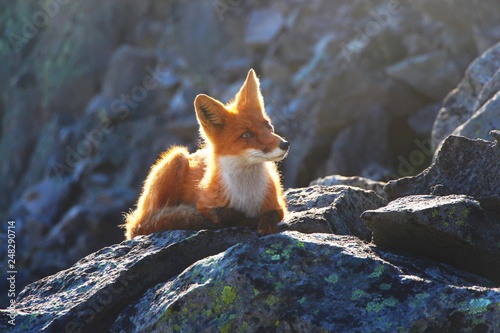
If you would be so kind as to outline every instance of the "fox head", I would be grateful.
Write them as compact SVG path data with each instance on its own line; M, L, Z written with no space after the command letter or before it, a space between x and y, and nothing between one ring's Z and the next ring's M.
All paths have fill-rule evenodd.
M201 134L214 151L215 155L220 156L228 155L237 156L240 161L246 164L251 164L269 161L279 161L286 157L289 147L289 143L276 134L268 116L265 111L263 98L260 89L260 83L253 69L248 72L247 78L233 100L226 104L206 95L202 94L197 96L194 103L198 121L200 125Z

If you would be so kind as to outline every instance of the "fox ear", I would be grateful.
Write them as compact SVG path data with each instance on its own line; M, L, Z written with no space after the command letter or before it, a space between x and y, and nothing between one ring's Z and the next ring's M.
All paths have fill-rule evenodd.
M259 108L263 108L264 104L262 95L260 89L260 83L258 79L254 70L250 68L246 79L236 96L235 100L240 110L247 108L253 109L257 107Z
M194 104L198 120L200 124L205 131L212 132L215 128L219 127L223 127L225 123L225 118L224 116L226 112L225 108L223 104L217 100L207 95L203 94L199 94L195 99Z

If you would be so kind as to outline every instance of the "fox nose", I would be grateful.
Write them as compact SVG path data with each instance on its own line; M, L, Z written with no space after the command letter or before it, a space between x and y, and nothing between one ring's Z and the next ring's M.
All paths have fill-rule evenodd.
M283 140L280 144L279 147L281 150L286 151L289 149L290 143L287 141Z

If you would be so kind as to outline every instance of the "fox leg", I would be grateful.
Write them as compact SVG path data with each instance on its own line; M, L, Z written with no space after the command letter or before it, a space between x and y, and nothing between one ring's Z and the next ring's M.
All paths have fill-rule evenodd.
M253 229L257 229L259 219L253 218L247 218L243 213L232 208L226 207L218 207L210 210L210 220L215 223L223 227L240 226L248 227Z
M277 233L278 229L277 225L283 219L284 215L283 210L273 210L265 213L259 218L258 222L258 226L257 230L259 235L264 236L262 235L267 235Z
M277 224L284 218L284 213L281 209L269 211L265 213L259 218L248 218L243 213L228 207L219 207L217 208L207 209L203 210L203 215L216 226L221 227L226 227L237 226L248 227L252 229L257 230L260 235L267 235L276 233L278 229Z

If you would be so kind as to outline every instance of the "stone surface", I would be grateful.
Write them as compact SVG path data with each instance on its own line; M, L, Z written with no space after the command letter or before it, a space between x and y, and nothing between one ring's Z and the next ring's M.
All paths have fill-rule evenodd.
M448 263L456 267L485 277L500 285L500 223L489 217L481 207L479 202L470 197L461 195L437 196L415 195L400 198L391 202L386 206L378 209L364 212L361 217L373 232L373 242L379 246L401 252L406 252L431 258L439 261Z
M500 129L500 88L497 93L478 110L465 122L460 126L456 128L452 134L466 137L474 139L478 138L486 140L492 139L489 134L492 130Z
M460 72L454 63L449 60L449 55L444 51L437 51L430 53L416 56L406 59L387 68L388 75L399 81L404 82L420 93L435 101L439 100L451 90L460 81ZM432 70L434 76L432 81L428 81L427 71Z
M470 196L493 209L500 207L500 183L499 179L500 171L500 150L497 143L480 139L472 140L464 137L450 136L445 141L438 152L434 162L431 166L416 176L403 178L389 182L384 188L390 200L409 195L422 194L444 195L453 194L462 194Z
M266 45L272 41L275 38L282 28L284 24L284 18L281 12L273 9L267 9L265 10L257 10L252 12L248 20L246 29L245 42L252 46Z
M311 186L311 187L300 189L291 189L286 192L287 204L290 212L281 225L279 230L292 230L307 233L323 232L344 235L353 235L363 240L367 241L371 241L371 232L360 219L360 216L363 211L380 207L385 205L386 201L373 192L347 186Z
M205 330L222 332L239 331L329 331L342 332L365 331L494 331L500 324L500 290L484 280L431 261L398 255L366 244L355 237L319 234L308 235L292 232L259 238L239 228L221 231L187 232L165 232L152 236L142 237L107 248L83 259L72 268L28 286L21 294L16 304L16 327L11 332L45 332L71 330L125 332L180 332ZM7 328L8 311L0 310L0 328Z
M341 131L335 139L330 152L329 157L325 164L325 170L327 174L338 174L348 176L358 175L364 177L380 181L387 179L391 169L390 156L387 151L383 147L389 146L389 139L387 134L389 130L390 118L384 116L382 111L374 109L361 120ZM373 136L379 138L378 140L372 140Z
M249 68L254 68L259 75L268 113L277 132L291 142L291 153L280 166L286 188L306 186L314 179L335 173L378 179L385 181L418 172L430 164L430 153L423 158L417 139L427 145L431 112L420 111L442 103L428 97L430 87L447 81L442 75L455 66L461 73L478 57L455 94L451 94L445 105L454 99L458 109L457 114L440 113L439 122L451 132L470 118L498 92L498 70L494 65L498 58L490 51L480 54L498 40L500 9L496 0L403 1L355 0L349 2L280 0L216 1L111 0L104 2L60 1L5 1L0 18L0 96L0 220L14 220L23 232L18 242L23 249L19 266L18 288L71 265L81 257L120 240L123 213L132 208L150 167L160 153L172 145L185 145L194 152L199 139L192 99L199 93L205 93L225 101L235 94ZM28 189L48 178L75 184L64 204L46 209L57 214L29 215L25 209L14 209ZM387 70L402 64L421 65L418 80L400 74L397 79L389 76ZM246 42L246 36L254 33L261 39L255 44ZM33 25L35 19L42 20L46 9L50 11L49 21ZM423 55L438 60L442 68L432 61L416 61ZM461 106L470 111L460 122ZM0 307L5 306L6 298L0 298ZM6 284L6 280L0 280L0 291Z
M245 239L257 238L251 231L226 229L216 232L200 232L180 231L168 232L149 237L138 237L133 240L105 248L81 260L72 268L41 280L28 286L20 295L16 308L20 311L16 319L16 326L11 332L93 331L106 331L120 312L127 304L158 283L163 282L180 273L190 265L206 256L214 255ZM0 327L7 327L4 321L6 311L1 311Z
M500 69L500 43L493 46L471 63L466 72L464 77L456 89L452 90L443 103L443 106L438 115L434 124L432 138L435 145L437 146L458 127L468 120L483 104L488 97L490 97L498 91L493 91L497 84L498 73L495 77L496 72ZM483 88L487 91L482 92Z

